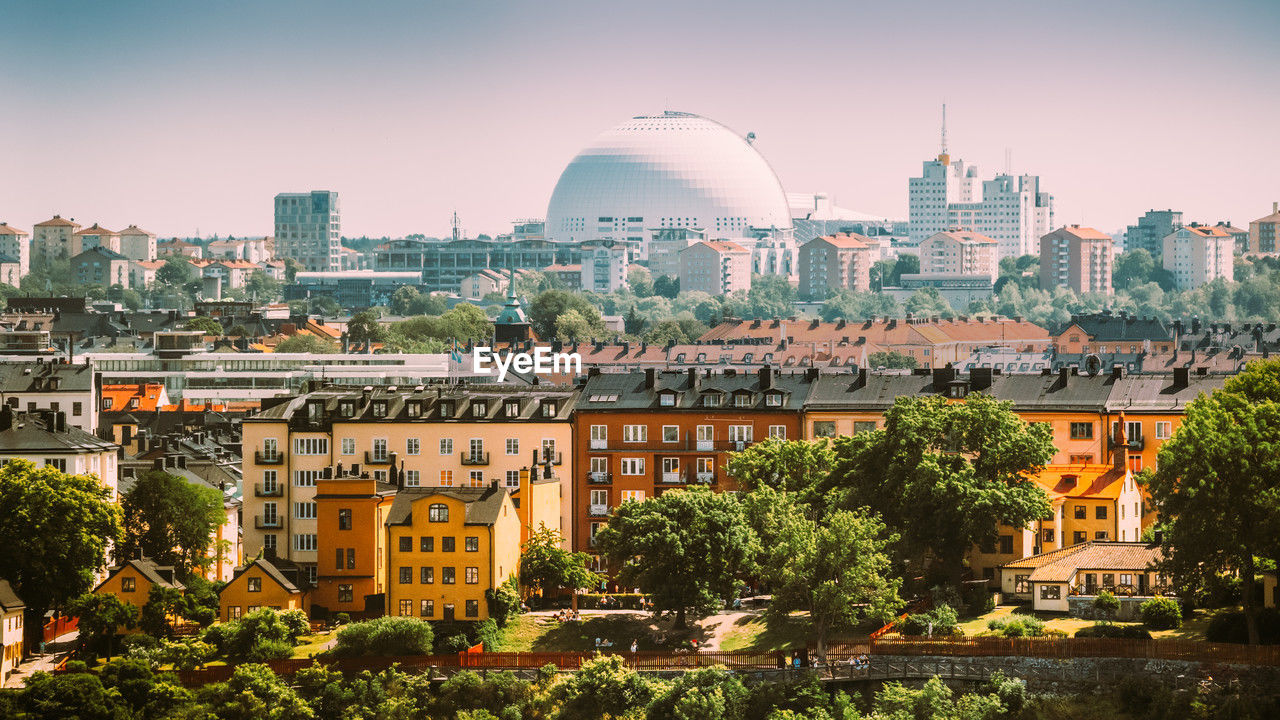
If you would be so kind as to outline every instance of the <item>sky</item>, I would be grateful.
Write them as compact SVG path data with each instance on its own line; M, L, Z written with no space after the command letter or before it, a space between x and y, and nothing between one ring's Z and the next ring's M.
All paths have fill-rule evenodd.
M950 153L978 166L984 179L1006 168L1041 175L1041 187L1055 196L1058 223L1080 223L1113 232L1151 208L1182 209L1187 220L1230 221L1244 228L1280 198L1280 42L1280 2L1273 0L1006 1L668 1L237 2L96 2L0 0L0 98L0 220L25 229L56 214L117 229L134 223L161 235L269 235L274 194L321 189L340 192L344 236L446 235L455 210L468 234L507 232L516 218L542 217L560 171L597 134L635 115L671 110L695 112L757 137L756 145L790 192L828 192L842 208L905 219L908 179L939 150L940 105L947 103Z

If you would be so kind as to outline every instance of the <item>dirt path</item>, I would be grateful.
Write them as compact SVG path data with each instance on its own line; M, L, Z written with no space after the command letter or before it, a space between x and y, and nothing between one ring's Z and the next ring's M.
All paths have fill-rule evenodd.
M701 626L707 638L703 641L702 648L709 651L717 651L721 649L723 641L736 627L739 620L746 617L754 617L759 613L752 611L736 611L716 614L703 620Z

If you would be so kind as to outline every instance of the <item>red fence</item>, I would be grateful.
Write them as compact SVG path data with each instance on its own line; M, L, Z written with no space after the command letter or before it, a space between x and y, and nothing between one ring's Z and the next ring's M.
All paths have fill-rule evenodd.
M990 657L997 656L1017 656L1051 658L1097 658L1101 657L1176 660L1203 662L1266 665L1280 665L1280 646L1257 646L1207 643L1198 641L1169 639L1147 640L1104 638L1018 638L979 637L956 639L872 639L871 654L886 655Z
M57 637L77 629L78 625L78 617L59 616L45 624L43 631L43 640L46 642L53 642Z

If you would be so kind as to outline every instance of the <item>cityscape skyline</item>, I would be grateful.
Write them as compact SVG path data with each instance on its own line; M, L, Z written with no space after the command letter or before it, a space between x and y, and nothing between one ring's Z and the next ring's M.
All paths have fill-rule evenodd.
M978 167L984 178L1003 171L1006 147L1012 149L1012 172L1038 174L1059 205L1055 224L1081 223L1114 233L1151 208L1181 210L1188 221L1245 223L1268 213L1280 190L1260 158L1276 156L1280 143L1267 122L1280 111L1280 98L1261 92L1280 52L1263 34L1280 19L1280 7L1261 2L1135 4L1121 8L1088 3L1064 9L997 4L976 11L937 5L926 11L800 3L778 17L771 5L750 2L685 9L663 3L607 9L576 3L488 8L452 3L383 3L367 9L331 3L173 7L158 3L5 6L10 42L0 49L0 64L24 70L0 77L0 89L18 110L0 118L0 144L11 171L0 180L0 220L25 229L56 214L116 229L135 223L162 235L264 235L272 233L272 198L278 193L327 189L341 194L344 236L446 235L455 210L468 234L507 232L515 218L544 216L557 177L579 149L630 116L665 110L691 111L758 137L756 145L790 192L828 192L840 206L877 216L907 218L907 180L938 152L940 104L947 102L950 154ZM1191 52L1174 40L1184 27L1196 27L1198 37L1231 38L1208 52ZM817 38L816 27L857 27L856 41Z

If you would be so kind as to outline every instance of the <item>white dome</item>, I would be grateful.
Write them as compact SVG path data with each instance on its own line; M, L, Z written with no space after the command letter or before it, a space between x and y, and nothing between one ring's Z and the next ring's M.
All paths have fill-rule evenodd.
M560 241L579 241L600 238L641 239L649 229L679 227L706 229L709 238L747 237L749 228L791 228L790 212L782 186L769 164L743 137L717 122L689 113L667 112L660 115L636 117L606 132L573 159L561 175L550 200L546 218L546 237Z

